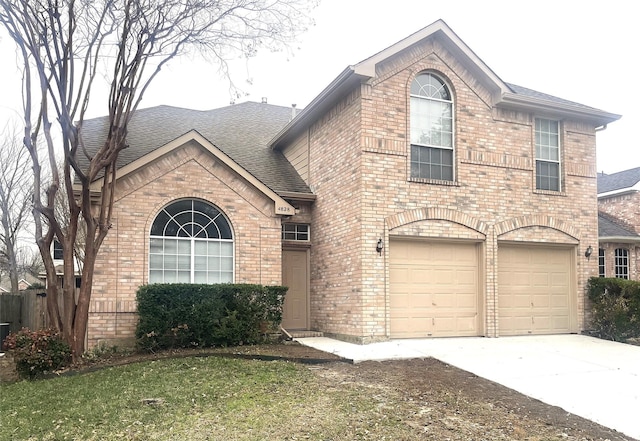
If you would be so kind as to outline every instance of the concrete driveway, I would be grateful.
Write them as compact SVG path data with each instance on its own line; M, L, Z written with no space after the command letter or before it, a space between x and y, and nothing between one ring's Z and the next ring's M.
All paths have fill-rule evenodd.
M370 360L410 359L432 357L545 402L640 440L640 346L633 346L580 335L554 335L492 338L452 338L397 340L366 345L358 345L322 337L296 339L302 344L349 359L355 363Z

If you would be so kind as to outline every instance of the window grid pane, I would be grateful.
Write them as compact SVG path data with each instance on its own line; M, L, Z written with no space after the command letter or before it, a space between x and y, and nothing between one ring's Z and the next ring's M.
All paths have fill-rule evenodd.
M419 178L439 180L453 180L453 151L451 150L411 145L411 176L415 178Z
M307 224L282 224L282 240L303 241L308 242L310 239L310 226Z
M537 118L535 120L535 140L536 162L536 189L554 191L560 191L561 187L560 180L560 148L559 121Z
M209 283L234 282L234 249L231 229L226 219L218 209L201 201L181 200L165 208L156 218L151 230L149 253L149 283Z
M599 247L598 254L599 273L599 277L606 277L605 270L605 250Z
M410 138L411 145L410 176L414 178L453 181L454 177L453 156L454 141L453 102L448 86L438 77L429 73L423 73L416 76L411 85Z
M629 279L629 274L628 249L619 248L615 250L615 257L614 261L615 277L618 278Z

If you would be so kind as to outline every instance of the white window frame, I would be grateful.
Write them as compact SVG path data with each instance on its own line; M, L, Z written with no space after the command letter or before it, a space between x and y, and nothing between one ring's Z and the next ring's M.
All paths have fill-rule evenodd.
M605 251L603 248L599 248L598 251L598 257L599 273L599 277L606 277L606 266Z
M629 279L629 251L625 248L616 248L614 255L614 264L615 276L616 278Z
M409 174L411 180L419 180L455 182L456 177L455 168L456 159L455 154L455 106L451 88L444 79L432 72L421 72L412 80L410 95L410 106L409 137L410 141ZM429 134L428 139L417 139L415 135L417 126L425 132L424 127L434 118L438 118L437 113L427 115L427 121L421 121L417 124L418 114L416 108L417 102L445 105L449 107L450 130L433 130L433 127L428 129ZM435 152L442 154L450 151L451 159L450 164L442 161L435 163L414 161L414 155L426 154L430 155ZM445 89L448 99L438 97L439 92L431 85L420 85L419 81L420 77L431 77L441 84L439 89ZM417 164L417 168L426 167L439 167L440 175L435 177L430 170L428 174L414 173L414 168ZM442 142L432 142L431 133L438 133L450 139L450 145ZM451 170L451 177L443 177L442 170L449 166ZM418 86L420 93L415 93L414 86ZM447 124L440 124L440 127L447 127Z
M235 279L235 243L231 223L221 210L210 203L197 199L184 199L174 201L162 209L156 216L152 225L152 233L154 226L162 227L165 233L168 225L178 226L178 231L168 234L150 234L148 276L149 283L233 283ZM167 211L176 203L191 202L191 209L172 214ZM196 210L196 205L212 211L212 213ZM204 255L198 252L204 245L207 249ZM221 231L221 226L229 232ZM160 219L161 214L166 220ZM189 231L192 225L194 230ZM219 237L208 237L211 235Z
M310 242L310 224L290 223L282 223L282 240L291 241Z
M561 192L563 183L562 180L562 158L561 135L561 126L560 121L546 118L536 117L534 122L535 154L535 186L536 190L556 192ZM546 188L551 186L546 182L542 181L538 169L538 164L553 164L557 165L557 188ZM557 150L557 160L551 157L551 149ZM544 130L542 126L545 122L550 130ZM556 146L550 141L555 138L558 141ZM555 132L550 128L553 124L555 127ZM547 154L541 154L544 150ZM550 177L549 174L544 177Z

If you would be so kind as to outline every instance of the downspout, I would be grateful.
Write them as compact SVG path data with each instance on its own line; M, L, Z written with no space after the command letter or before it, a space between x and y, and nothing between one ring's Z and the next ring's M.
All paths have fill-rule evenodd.
M605 124L601 126L595 128L595 132L598 132L603 131L607 129L607 124Z

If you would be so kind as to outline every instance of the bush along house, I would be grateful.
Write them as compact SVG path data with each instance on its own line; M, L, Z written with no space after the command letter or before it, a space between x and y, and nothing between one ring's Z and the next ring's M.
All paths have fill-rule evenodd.
M595 132L620 116L504 82L442 21L438 21L362 61L343 70L303 111L253 101L207 111L161 106L137 111L130 125L129 146L119 157L114 223L98 257L88 331L89 344L133 337L136 320L135 292L140 285L166 282L283 284L289 287L282 326L289 331L311 330L348 341L366 343L394 338L457 336L496 336L579 332L587 326L584 291L587 279L598 274L597 259L585 256L598 245ZM83 137L98 142L106 121L103 117L84 122Z

